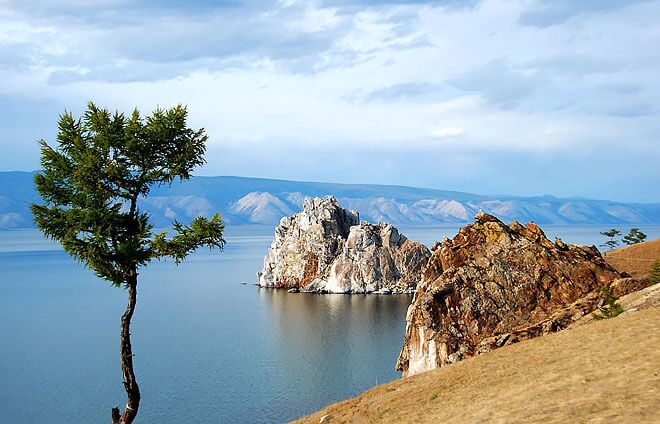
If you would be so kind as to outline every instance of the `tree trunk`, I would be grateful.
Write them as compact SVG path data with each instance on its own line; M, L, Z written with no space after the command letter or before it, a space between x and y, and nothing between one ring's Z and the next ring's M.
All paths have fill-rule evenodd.
M122 316L121 321L120 350L121 365L123 377L123 382L127 396L127 404L123 415L121 415L118 407L112 409L112 424L128 424L132 423L138 412L140 400L140 391L133 370L133 357L130 338L130 329L131 319L135 310L137 290L137 272L133 271L127 279L128 302L126 310Z

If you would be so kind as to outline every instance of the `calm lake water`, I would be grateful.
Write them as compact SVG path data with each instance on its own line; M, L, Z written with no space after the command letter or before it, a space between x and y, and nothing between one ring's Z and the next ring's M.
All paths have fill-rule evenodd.
M228 247L222 253L201 251L177 268L172 262L154 262L141 272L137 308L133 323L134 366L144 396L137 423L256 423L285 422L361 392L370 387L400 377L393 369L403 338L409 296L291 294L281 290L260 289L252 285L274 233L271 227L237 227L227 230ZM126 293L98 279L33 230L0 232L0 319L4 325L0 343L0 404L3 423L109 423L111 407L125 404L118 358L119 319L125 307ZM601 243L600 227L546 227L549 236L560 236L565 242ZM404 235L427 244L456 233L457 227L401 228ZM660 227L638 226L652 238L660 237Z

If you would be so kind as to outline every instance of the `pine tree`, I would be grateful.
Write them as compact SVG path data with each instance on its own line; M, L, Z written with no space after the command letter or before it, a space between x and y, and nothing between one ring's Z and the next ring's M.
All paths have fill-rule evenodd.
M622 238L622 240L625 244L630 245L631 245L643 242L646 239L647 235L642 232L637 228L631 228L628 234Z
M610 250L617 246L620 243L614 238L621 234L620 230L612 228L612 229L605 231L599 233L611 239L601 244L601 247L608 247Z
M649 285L652 285L660 283L660 259L656 259L653 264L652 267L651 272L649 276Z
M603 304L597 312L592 313L593 319L599 320L616 317L617 316L624 312L624 310L618 302L612 291L611 287L609 285L601 286L601 293Z
M174 236L169 236L166 232L154 233L147 213L140 210L139 200L147 196L154 185L170 185L174 182L188 179L192 170L204 163L206 135L203 129L194 130L187 127L187 109L181 106L165 110L158 108L149 116L143 119L137 109L128 117L118 112L112 114L90 102L83 117L78 119L67 111L59 117L57 147L50 147L44 140L40 141L42 171L35 175L36 188L45 203L31 205L37 227L50 238L59 241L65 250L101 278L118 287L124 287L128 295L128 305L121 319L120 354L124 388L127 394L127 405L122 415L117 407L112 409L112 423L130 424L136 418L140 402L140 393L133 369L130 326L137 299L138 270L154 259L170 257L178 263L199 246L222 249L224 225L219 214L210 218L196 217L189 226L174 221Z

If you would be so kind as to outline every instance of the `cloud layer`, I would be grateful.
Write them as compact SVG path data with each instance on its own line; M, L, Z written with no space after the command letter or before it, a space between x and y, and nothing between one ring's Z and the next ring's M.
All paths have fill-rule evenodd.
M0 124L2 128L0 169L33 169L38 167L37 138L53 139L57 114L66 108L78 113L90 99L108 107L126 110L136 106L146 110L181 103L188 104L193 125L206 127L211 139L205 174L228 174L297 179L406 184L478 192L577 195L632 201L659 201L660 119L660 22L660 1L539 1L485 0L480 2L367 0L355 1L231 1L163 2L123 0L65 0L60 2L0 0Z

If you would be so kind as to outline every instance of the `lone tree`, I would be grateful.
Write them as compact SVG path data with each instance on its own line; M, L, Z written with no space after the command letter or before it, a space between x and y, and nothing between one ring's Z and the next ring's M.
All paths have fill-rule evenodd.
M602 305L599 307L597 312L593 312L592 316L595 320L599 320L616 317L617 316L624 312L623 308L617 301L617 299L609 285L605 285L600 288L601 292L601 297Z
M157 109L149 116L143 119L137 109L128 117L118 112L111 113L90 102L83 117L78 119L67 112L60 116L56 149L41 140L41 163L43 170L35 176L35 183L44 203L31 205L36 224L45 235L59 242L69 254L116 287L124 287L128 294L128 305L121 318L120 355L124 387L127 394L127 405L122 415L117 407L112 409L112 423L132 423L138 413L140 393L133 369L130 326L135 307L139 268L156 259L171 257L178 263L200 246L223 249L224 243L223 235L224 225L218 213L209 219L197 217L189 225L173 222L174 235L170 237L166 232L154 233L148 214L140 210L139 199L147 196L154 185L170 185L177 180L187 180L194 168L204 163L206 135L204 129L194 130L187 127L187 108L179 106L169 109Z
M605 231L599 233L609 238L610 239L602 244L601 243L601 247L607 247L610 249L612 249L618 245L620 243L614 238L621 234L620 230L612 228L612 229Z
M622 240L625 244L630 245L631 245L643 242L647 237L647 235L642 232L637 228L631 228L628 234L623 237Z

